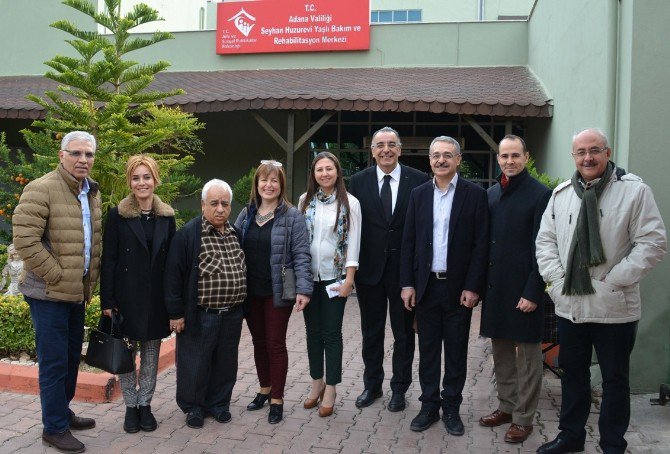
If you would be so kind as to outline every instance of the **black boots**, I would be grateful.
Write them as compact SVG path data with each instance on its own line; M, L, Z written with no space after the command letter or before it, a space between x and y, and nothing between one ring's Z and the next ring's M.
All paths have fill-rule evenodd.
M139 426L142 431L148 432L156 430L157 426L157 422L153 414L152 414L150 405L143 406L139 405Z
M151 407L148 404L147 406L131 407L126 407L126 411L123 428L128 433L137 433L140 429L147 432L156 430L157 426L157 422L151 411Z

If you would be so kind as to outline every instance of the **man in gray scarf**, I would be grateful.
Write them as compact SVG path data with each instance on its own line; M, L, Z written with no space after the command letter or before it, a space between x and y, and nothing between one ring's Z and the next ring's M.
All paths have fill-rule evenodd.
M612 151L604 134L598 129L585 129L574 136L572 153L577 169L572 179L561 184L554 191L543 216L536 242L536 252L540 274L549 285L549 293L555 303L560 341L559 366L563 369L561 410L558 437L538 448L537 453L551 454L584 451L585 426L590 410L590 369L592 352L595 348L603 380L603 393L599 416L600 446L604 453L624 453L627 444L624 438L630 419L629 357L634 345L638 321L641 316L640 280L667 254L666 230L650 189L640 178L617 167L610 159Z

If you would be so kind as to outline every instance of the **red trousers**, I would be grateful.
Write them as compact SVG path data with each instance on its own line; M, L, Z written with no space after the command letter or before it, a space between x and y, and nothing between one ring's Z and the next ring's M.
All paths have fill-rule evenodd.
M267 297L250 297L250 312L247 318L247 323L252 336L254 348L254 356L257 373L261 387L271 387L271 399L282 399L285 385L288 367L288 354L286 346L286 336L288 323L293 307L281 308L274 308L272 295Z

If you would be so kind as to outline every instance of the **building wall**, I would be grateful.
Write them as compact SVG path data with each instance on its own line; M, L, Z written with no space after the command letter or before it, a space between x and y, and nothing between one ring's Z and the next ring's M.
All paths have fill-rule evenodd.
M666 25L670 16L670 3L666 0L649 0L642 2L631 0L622 0L621 29L619 97L616 146L628 156L625 162L627 170L641 177L651 186L667 227L670 222L670 193L667 189L667 149L670 142L670 129L668 125L670 93L666 88L670 71L670 31ZM666 258L646 279L642 287L643 316L638 329L638 339L631 363L633 374L633 390L657 391L660 382L670 383L670 286L667 281L670 274L670 258Z
M0 76L7 75L31 75L44 74L49 68L41 63L52 58L58 53L65 55L75 55L63 41L67 34L48 26L54 22L61 19L75 22L80 29L92 30L96 27L91 19L75 10L62 4L59 0L0 0L0 66Z
M670 140L670 131L666 124L670 102L670 94L664 89L670 69L670 35L665 24L670 16L670 3L663 0L637 2L631 0L567 0L561 2L539 0L529 21L529 66L544 84L554 103L554 115L550 122L532 119L526 122L529 146L537 152L539 165L553 175L568 178L575 170L570 153L573 132L593 125L603 128L609 137L613 150L613 160L619 165L643 178L653 189L662 214L667 222L670 212L670 194L663 189L667 180L664 167L658 165L666 154L666 145ZM633 391L655 391L659 383L670 381L670 286L667 279L670 265L667 259L642 282L643 316L639 324L637 342L631 361L631 387ZM599 381L599 370L593 367L594 379Z
M422 21L427 22L453 22L476 21L479 17L480 0L372 0L371 5L371 10L393 10L416 9L422 10ZM486 21L493 21L498 20L498 16L528 16L535 0L481 0L484 12L482 19Z
M215 31L176 32L174 40L169 40L131 54L132 58L142 62L151 62L166 58L171 64L170 71L203 71L257 69L384 67L525 65L527 61L527 24L523 22L486 22L474 23L378 25L371 28L371 49L367 51L345 52L315 52L237 55L220 56L214 52ZM47 10L40 13L41 24L32 34L24 34L20 40L6 38L0 48L0 61L9 62L0 66L0 75L42 75L48 68L42 63L57 54L74 55L72 49L63 41L70 36L61 31L49 28L47 24L64 17L80 22L85 16L69 8L63 9L43 0L23 0L19 2L0 0L0 7L11 6L18 18L45 2ZM0 33L12 34L0 28Z
M528 121L529 141L538 156L538 163L542 168L549 169L554 176L568 178L574 171L574 165L570 153L573 133L581 128L595 126L602 128L611 137L614 130L614 95L616 84L616 34L617 0L565 0L560 2L539 0L528 23L528 65L543 83L554 103L554 114L551 122L532 119Z
M417 9L422 10L422 22L452 22L475 21L479 19L480 2L483 9L483 15L482 20L493 21L497 20L500 15L507 16L528 16L535 0L371 0L371 10L398 10ZM205 28L215 28L216 1L204 0L124 0L122 4L122 11L130 11L135 4L146 3L160 12L165 21L161 24L160 29L168 31L192 31L201 29L201 14L205 14L204 20ZM137 32L153 32L157 27L153 24L145 24L138 27Z

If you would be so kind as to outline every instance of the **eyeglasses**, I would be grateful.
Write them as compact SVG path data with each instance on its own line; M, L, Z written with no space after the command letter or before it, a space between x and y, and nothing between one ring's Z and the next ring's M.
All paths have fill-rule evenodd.
M437 153L430 153L428 157L432 160L439 160L440 158L444 158L445 160L449 160L459 155L460 154L448 152L440 153L439 153L435 152Z
M87 160L91 160L95 158L95 153L93 152L84 152L77 150L62 150L66 152L70 155L70 156L76 159L78 159L82 157L82 155L86 157Z
M598 156L606 150L608 149L608 147L604 147L600 148L596 147L594 147L587 150L582 149L578 149L576 152L572 152L573 157L582 158L586 157L587 154L591 156L596 157Z
M387 147L392 150L396 149L400 146L398 143L394 142L378 142L374 144L373 143L372 147L378 150L382 150L386 147Z
M282 167L282 163L274 160L261 160L260 163L262 165L268 165L276 167Z

